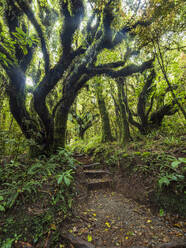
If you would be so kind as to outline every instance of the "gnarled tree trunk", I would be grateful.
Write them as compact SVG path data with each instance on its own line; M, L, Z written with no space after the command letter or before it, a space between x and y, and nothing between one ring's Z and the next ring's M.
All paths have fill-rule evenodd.
M97 84L96 89L96 96L98 104L99 111L100 113L102 129L102 142L106 142L113 141L113 137L112 136L110 124L108 112L106 108L105 100L104 99L102 93L102 86L99 84Z
M129 126L127 114L125 100L126 96L125 95L123 85L124 87L124 83L122 78L118 78L120 79L116 80L118 89L118 98L120 110L121 122L121 136L120 140L121 144L126 145L131 139L130 131Z

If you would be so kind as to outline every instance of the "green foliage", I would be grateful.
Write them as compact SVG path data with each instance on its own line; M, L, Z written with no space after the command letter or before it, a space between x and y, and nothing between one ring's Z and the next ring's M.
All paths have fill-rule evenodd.
M57 183L59 184L63 184L67 186L68 187L69 187L73 179L72 175L73 171L71 168L70 170L66 171L60 175L58 175L58 178Z
M93 152L94 150L98 148L98 147L101 143L101 136L96 136L94 137L88 140L90 141L85 145L84 150L84 152L88 154Z
M48 3L47 0L39 0L39 2L42 8L43 7L47 7Z
M6 203L2 202L4 199L4 197L0 195L0 211L5 211L5 206L4 208L5 204Z
M27 151L29 146L29 143L23 136L20 132L14 129L15 130L6 131L8 130L0 130L0 158L2 157L3 160L4 156L10 156L16 158L18 155L23 153Z
M161 208L159 211L160 218L161 217L165 215L165 214L164 210Z
M0 218L3 218L3 226L2 235L0 232L0 247L12 247L13 242L26 235L28 236L28 228L31 232L30 237L35 244L40 238L51 230L55 233L58 223L60 223L70 215L73 202L74 188L73 184L74 180L74 176L75 160L71 157L71 153L63 149L59 149L57 153L51 157L41 156L37 159L31 160L24 157L18 156L17 160L13 160L0 167ZM39 214L33 215L30 218L30 213L22 217L22 210L23 212L28 205L30 209L34 208L35 204L39 204L41 211ZM14 209L17 213L18 216L8 214L8 209Z
M18 44L23 51L24 55L26 55L28 53L27 46L32 47L32 46L37 44L38 43L38 39L34 36L35 35L29 36L29 34L24 32L21 28L16 27L16 32L14 32L12 33L15 38L16 43Z
M4 0L2 0L0 6L0 15L3 15L4 11L7 6L6 1Z
M0 238L0 244L1 246L0 247L3 248L10 248L14 247L12 246L15 241L20 240L18 239L22 236L20 235L18 235L15 233L13 238L9 238L2 240L2 243Z
M63 163L65 166L65 164L69 167L73 169L76 167L74 167L75 161L75 159L73 159L72 154L72 152L67 150L68 149L61 148L59 147L57 151L57 154L51 155L50 160L49 158L49 162L56 163Z
M154 83L144 97L149 100L146 107L150 109L150 99L153 95L152 111L156 111L159 107L172 102L173 96L167 87L165 75L167 75L177 98L184 107L185 98L184 77L185 58L183 54L184 39L181 24L184 20L184 10L179 0L170 8L171 1L150 1L150 9L146 10L146 19L153 19L153 25L139 26L131 32L123 33L123 42L117 43L122 35L118 30L126 30L138 21L144 13L134 13L132 1L127 1L130 6L124 5L125 11L118 1L90 1L92 7L88 6L89 1L83 1L87 10L95 9L95 17L90 26L90 35L86 27L90 12L85 10L85 18L80 20L80 24L75 27L76 13L80 9L74 8L72 0L63 0L68 6L65 12L67 17L61 15L59 8L59 1L55 0L51 1L43 0L33 2L21 1L28 4L35 19L23 12L24 8L16 2L15 7L18 9L12 12L15 20L11 33L11 28L6 20L5 9L10 15L15 1L10 1L11 5L7 7L7 1L1 0L0 7L0 62L1 66L0 71L0 215L4 216L8 210L44 199L49 210L33 219L34 227L34 241L37 242L42 235L48 232L46 226L54 222L54 216L58 211L67 216L72 206L75 162L70 151L91 154L92 158L114 167L124 164L125 169L131 169L131 173L155 177L159 193L169 190L177 194L183 193L185 184L185 158L169 157L166 152L175 147L185 149L180 134L183 134L184 121L179 112L172 116L167 117L158 131L154 131L146 136L139 135L135 127L130 129L133 140L125 150L118 145L122 130L120 121L121 110L118 110L118 93L114 80L105 76L127 68L124 66L136 66L144 61L154 53L153 42L159 41L160 49L157 55L163 55L162 61L166 74L161 69L156 59L153 65L157 75ZM28 147L34 147L37 155L41 150L41 145L35 143L40 132L44 132L42 142L49 140L45 131L50 129L45 123L51 123L51 128L56 131L55 120L55 106L60 110L65 98L73 99L77 92L81 92L75 100L74 106L65 106L69 108L73 107L79 117L84 123L73 122L73 114L68 115L68 137L69 151L59 147L56 153L48 157L42 156L32 160L26 159ZM118 142L102 144L101 137L100 118L85 132L85 142L76 138L81 128L83 128L98 115L98 111L95 94L95 81L100 85L96 88L101 91L107 108L111 125L111 130ZM136 115L138 99L148 73L140 74L122 79L126 81L124 89L128 103L135 121L139 121L139 116ZM35 85L31 91L27 87L23 94L24 81L17 85L19 78L16 74L9 78L12 63L16 68L25 68L24 78L31 77ZM105 74L97 76L85 84L82 80L90 75L85 72L92 69L91 60L96 62L100 74L103 67ZM10 112L8 99L16 103L19 108L19 113L26 113L24 117L15 114L17 110L12 111L21 128L19 129ZM11 247L17 236L12 236L0 241L0 247ZM43 103L47 101L46 108L50 112L43 117L44 113L37 111L40 107L40 96ZM22 133L24 124L29 127L24 134L32 131L32 138L27 142ZM108 36L104 43L106 48L99 46L102 30ZM5 229L12 225L14 230L15 220L6 218L5 223ZM104 31L103 19L108 15L111 23ZM128 56L127 51L131 49L131 52L140 51L140 55ZM14 91L18 99L26 99L21 102L14 99L9 93ZM111 64L125 61L116 67ZM37 97L40 93L38 106L36 112ZM96 31L96 21L101 20ZM9 94L9 99L5 96L5 91ZM60 65L61 61L65 61L62 67ZM74 27L70 27L70 23L74 23ZM80 90L81 85L87 86ZM23 153L23 159L18 155ZM2 68L9 67L6 71ZM35 126L31 131L30 126ZM159 146L165 151L160 151ZM92 55L88 57L90 51ZM25 123L21 122L25 118ZM159 214L163 216L163 211Z
M41 183L35 179L36 174L30 176L28 172L28 167L22 164L17 161L12 160L9 164L5 164L3 168L1 169L0 170L1 184L0 191L0 195L3 196L4 200L4 206L7 208L11 208L15 203L18 197L21 195L27 196L31 194L36 193L39 188L41 187Z
M15 46L18 45L22 50L24 55L27 55L28 51L27 48L30 47L30 48L38 44L38 39L35 35L31 35L27 32L26 34L21 28L17 27L16 28L16 32L12 32L12 37L5 31L7 30L2 30L0 33L0 40L2 47L6 50L7 54L0 52L0 61L2 60L5 65L8 66L8 64L12 64L13 62L16 63L15 52Z
M9 239L4 240L1 245L1 248L11 248L13 244L13 243L15 240L16 239L12 239L8 238Z
M3 49L4 48L6 50L7 54L5 54L1 52L0 53L0 61L3 61L4 65L7 66L9 65L7 64L12 64L13 60L16 64L15 52L15 48L14 46L16 45L16 41L13 40L4 29L3 25L2 27L2 32L0 29L0 41Z
M7 66L9 65L7 64L12 64L12 61L4 54L0 52L0 60L3 61L4 65Z
M83 141L78 139L70 144L68 147L74 152L78 152L82 153L91 154L96 148L97 147L101 144L101 136L95 136L91 138L87 141L89 142L85 142Z
M171 166L173 169L177 169L178 167L181 163L185 163L186 165L186 158L181 158L179 157L178 159L174 159L172 163L171 162Z
M37 194L39 189L41 189L43 184L50 178L55 186L56 182L56 178L60 189L60 193L65 192L66 187L69 188L72 183L73 179L73 172L74 164L75 160L71 157L70 153L61 148L56 155L52 155L48 160L46 157L42 157L42 159L37 159L29 165L17 161L11 160L10 163L4 164L4 166L0 168L0 176L1 180L0 193L0 205L1 211L4 211L4 208L10 208L21 198L25 203L27 199L32 199Z
M158 181L158 185L161 191L164 187L171 185L169 184L173 183L172 184L174 183L174 189L176 193L181 192L182 192L185 186L186 186L185 182L185 178L184 173L185 169L186 159L184 158L180 158L176 159L175 157L169 157L169 160L167 161L171 161L168 164L164 165L164 168L161 167L161 175Z
M161 190L162 188L162 186L168 186L171 182L176 181L174 182L179 182L184 180L184 176L180 175L176 173L171 173L173 174L168 174L164 176L159 179L158 184Z
M157 176L157 184L160 191L162 191L167 188L177 194L182 194L185 186L185 167L186 159L184 158L177 158L173 156L167 154L163 152L154 153L146 152L136 152L132 155L134 160L136 155L140 158L142 164L135 166L134 165L133 171L137 172L141 173L140 172L144 173L148 175L152 175L153 174L156 178Z
M79 153L83 152L84 146L85 146L85 142L83 140L79 140L78 137L76 140L71 143L71 144L66 146L66 148L71 150L73 152L79 152Z
M67 215L68 209L71 209L73 200L73 196L70 192L70 185L71 187L74 179L73 177L74 171L71 169L69 169L56 176L58 186L58 190L55 195L55 196L52 197L52 205L60 204L60 207L62 211Z
M142 155L142 157L148 157L152 154L149 152L143 152Z

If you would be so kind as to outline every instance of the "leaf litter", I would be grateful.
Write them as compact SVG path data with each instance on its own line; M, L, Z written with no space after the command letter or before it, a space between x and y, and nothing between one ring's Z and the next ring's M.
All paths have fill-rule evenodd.
M128 248L134 246L152 247L157 247L157 245L174 241L183 241L185 237L185 227L177 223L177 225L173 225L160 216L156 215L153 215L148 207L140 204L133 200L127 198L122 194L118 192L113 192L108 189L102 189L98 190L90 191L87 199L77 202L75 212L78 217L73 219L73 223L70 223L65 226L66 230L71 230L72 234L90 242L98 248L109 247L124 247Z

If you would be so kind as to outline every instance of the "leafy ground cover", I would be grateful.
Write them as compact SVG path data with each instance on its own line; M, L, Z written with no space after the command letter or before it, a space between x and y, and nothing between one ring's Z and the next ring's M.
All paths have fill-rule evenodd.
M12 160L8 163L1 166L0 173L1 182L0 187L0 247L12 247L13 243L17 243L20 240L31 243L35 245L38 244L38 247L42 247L45 238L51 230L55 231L57 225L60 225L70 214L70 210L72 205L73 189L73 178L75 161L67 151L60 149L57 154L52 156L49 158L44 157L34 160L28 160L25 156L15 161ZM56 239L56 233L53 238L54 244Z

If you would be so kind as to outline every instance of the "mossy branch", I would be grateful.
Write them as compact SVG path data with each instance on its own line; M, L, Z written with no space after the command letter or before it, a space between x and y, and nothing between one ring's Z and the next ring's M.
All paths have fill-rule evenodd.
M40 24L38 22L33 12L28 4L24 1L20 0L16 0L16 1L19 6L23 11L26 15L35 28L36 31L40 40L41 44L42 51L44 56L45 70L46 74L49 70L50 66L50 61L49 54L47 48L45 39L43 31Z
M88 68L87 72L93 76L98 75L104 75L108 76L112 78L125 77L129 76L135 73L141 73L147 69L151 68L153 65L154 58L143 63L139 66L138 66L134 64L129 65L122 69L116 71L116 70L109 69L105 68L100 69L99 66L97 67Z

